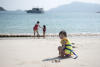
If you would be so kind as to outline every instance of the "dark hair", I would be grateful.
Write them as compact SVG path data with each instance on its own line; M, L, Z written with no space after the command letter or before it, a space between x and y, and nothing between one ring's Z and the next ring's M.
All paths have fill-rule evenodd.
M37 25L38 24L41 22L37 21Z
M67 36L67 35L66 31L63 30L59 32L59 36L63 34L66 38Z
M44 28L47 28L45 27L47 26L43 25Z

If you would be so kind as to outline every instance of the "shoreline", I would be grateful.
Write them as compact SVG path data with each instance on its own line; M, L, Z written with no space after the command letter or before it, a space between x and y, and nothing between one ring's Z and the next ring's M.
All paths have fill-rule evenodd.
M35 36L32 34L0 34L0 37L38 37L36 36ZM100 33L69 33L68 36L100 36ZM56 34L47 34L46 37L58 37L60 35ZM40 37L43 37L43 35L38 36Z

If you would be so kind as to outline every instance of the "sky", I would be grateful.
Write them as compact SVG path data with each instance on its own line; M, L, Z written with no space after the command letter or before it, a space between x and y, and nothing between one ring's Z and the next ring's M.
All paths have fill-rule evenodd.
M34 7L37 7L44 8L44 10L49 10L53 8L55 8L62 5L67 4L69 4L73 2L82 2L91 3L95 3L100 4L100 0L0 0L0 6L1 6L6 9L9 10L26 10L30 9Z

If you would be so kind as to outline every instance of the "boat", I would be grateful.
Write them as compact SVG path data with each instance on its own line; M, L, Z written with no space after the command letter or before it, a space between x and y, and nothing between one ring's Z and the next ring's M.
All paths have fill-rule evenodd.
M44 13L44 12L43 8L32 8L32 10L28 10L25 12L30 13Z

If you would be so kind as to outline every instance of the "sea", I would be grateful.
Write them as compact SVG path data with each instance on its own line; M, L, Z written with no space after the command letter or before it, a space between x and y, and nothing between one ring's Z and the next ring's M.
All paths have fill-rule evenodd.
M0 14L0 34L33 34L33 28L37 21L40 21L40 26L43 27L43 25L46 25L46 34L58 34L61 30L65 30L68 33L100 33L100 13L86 12L45 12L41 14L35 14L37 13L30 14L32 13L27 13L24 11L1 11ZM39 28L39 33L42 34L42 28Z

